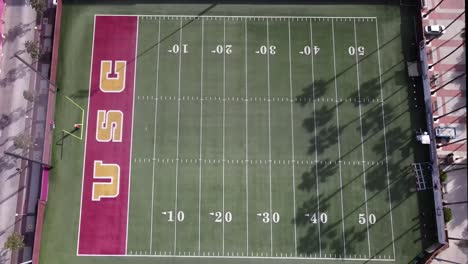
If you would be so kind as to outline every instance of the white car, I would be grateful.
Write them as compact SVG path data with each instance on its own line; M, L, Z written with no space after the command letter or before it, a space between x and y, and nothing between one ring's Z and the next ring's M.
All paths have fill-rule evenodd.
M430 26L425 26L425 34L430 35L440 35L444 33L445 27L441 25L428 25Z

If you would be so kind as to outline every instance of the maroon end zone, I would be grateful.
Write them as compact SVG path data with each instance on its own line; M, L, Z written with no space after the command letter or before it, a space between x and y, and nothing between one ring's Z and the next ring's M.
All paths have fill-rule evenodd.
M138 17L134 16L95 16L93 45L86 139L81 206L80 223L77 250L78 255L126 255L129 188L134 91Z

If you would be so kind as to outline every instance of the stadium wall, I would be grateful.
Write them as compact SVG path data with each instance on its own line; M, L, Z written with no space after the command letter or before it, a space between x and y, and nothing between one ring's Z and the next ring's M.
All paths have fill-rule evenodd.
M40 198L38 203L36 223L36 229L34 239L32 263L38 264L39 262L43 222L48 196L49 178L49 169L43 169L40 193ZM43 154L43 162L50 165L51 155L51 145L53 133L52 134L54 116L55 102L56 97L55 92L48 92L48 102L46 118L46 124L44 145ZM53 40L52 55L50 77L50 82L55 83L57 70L58 54L60 35L60 29L62 10L62 0L57 0L57 4L55 10L55 18ZM55 89L49 82L49 89L52 91Z

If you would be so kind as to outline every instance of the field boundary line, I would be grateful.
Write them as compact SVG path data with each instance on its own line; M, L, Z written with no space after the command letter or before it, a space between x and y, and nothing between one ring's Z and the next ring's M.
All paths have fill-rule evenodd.
M272 179L271 172L272 174L271 161L271 116L270 83L270 66L269 68L270 60L270 55L269 48L270 50L269 33L269 26L268 19L266 20L267 40L267 45L268 49L267 54L267 76L268 98L268 128L269 150L269 187L270 217L270 246L271 244L270 250L270 254L273 255L273 233L272 229L273 225L273 221L272 216L273 218L272 205Z
M152 193L151 198L152 196L151 207L151 215L150 238L150 252L152 252L153 238L153 228L154 206L154 199L155 167L156 163L154 159L153 161L152 174ZM154 131L153 154L153 160L156 156L156 151L157 129L157 123L158 107L158 103L156 100L155 106ZM156 45L158 46L157 50L156 81L156 92L155 90L156 97L158 96L159 80L159 71L160 49L160 45ZM159 18L158 23L158 43L160 43L160 31L161 27L160 26L161 22Z
M315 54L311 54L311 71L312 81L313 105L314 128L314 135L315 157L315 162L317 165L318 161L317 138L316 112L315 89L314 56ZM320 218L320 202L319 187L318 170L318 166L315 166L316 189L317 205L317 218ZM310 38L310 45L311 51L314 50L313 45L313 33L312 20L309 20ZM317 222L318 227L319 243L319 255L321 258L322 252L321 243L321 232L320 228L321 224L321 220Z
M360 127L361 149L362 159L363 159L362 168L363 172L364 190L365 207L366 217L367 238L368 242L368 252L370 258L371 256L370 242L369 219L367 199L366 175L365 158L364 143L363 132L362 115L362 111L361 104L358 104L359 115ZM359 102L361 98L360 89L359 64L358 53L356 50L355 55L356 70L357 86ZM357 51L357 39L356 24L356 20L353 21L354 41L355 48Z
M202 178L202 149L203 139L202 141L203 133L202 135L203 127L203 99L200 102L200 133L199 142L200 146L199 147L199 186L198 217L198 251L200 255L201 247L201 192L202 184L201 186ZM203 72L204 62L203 64L204 56L204 21L202 18L201 22L202 26L201 27L201 70L200 92L202 98L203 96Z
M125 250L126 253L128 249L128 234L129 230L128 226L129 222L130 206L131 186L132 166L132 160L133 140L134 124L135 120L134 115L135 117L135 107L136 95L135 97L137 87L136 82L138 51L139 26L139 17L137 17L136 26L136 31L135 50L135 54L133 82L133 91L132 114L132 123L130 143L129 167L128 189L127 210L126 235Z
M391 195L390 188L390 184L388 164L388 157L386 133L385 117L384 106L384 102L382 82L382 74L381 69L380 50L379 35L378 26L378 21L376 17L375 23L376 29L377 53L378 57L379 79L381 99L382 118L383 126L384 141L385 153L385 159L387 174L386 172L387 180L387 189L389 201L390 218L391 224L392 243L393 253L394 254L393 258L396 259L395 243L394 232L393 222L392 209Z
M282 260L318 260L341 261L365 261L394 262L396 259L376 258L371 259L363 258L343 258L323 257L319 258L315 257L271 257L263 256L265 257L257 256L209 256L179 255L128 255L105 255L81 254L78 256L99 257L115 257L124 258L128 257L151 258L189 258L204 259L202 258L211 259L259 259Z
M170 15L143 15L127 14L129 15L123 14L106 14L100 13L102 14L96 14L96 16L127 16L150 17L166 17L189 18L234 18L247 19L251 18L272 19L311 19L309 18L316 19L373 19L378 19L374 16L355 16L357 17L351 16L259 16L237 15L230 16L214 15L205 15L201 16L196 14L190 15L176 15L178 14Z
M245 168L246 193L246 249L247 255L249 252L249 217L248 219L249 213L249 202L248 204L249 197L248 192L249 194L248 169L248 162L249 158L248 153L248 100L245 100L245 123L246 127L245 132L245 139L246 143L245 154L245 158L246 163ZM247 23L247 19L245 19L244 27L245 43L245 93L247 99L248 97L248 44Z
M222 147L222 157L223 161L222 166L222 209L223 213L222 224L222 252L224 256L225 244L225 188L225 136L226 102L226 83L225 79L226 75L226 59L225 55L226 51L225 52L226 46L226 31L225 18L223 21L223 118Z
M96 15L94 16L93 25L93 32L91 52L91 56L89 76L89 88L88 95L86 123L88 123L89 117L89 113L91 93L92 75L94 55L95 32L96 24ZM79 220L77 240L76 249L76 254L79 255L80 236L81 226L82 207L83 201L83 193L85 173L83 168L83 170L82 175L82 182L80 200L80 209ZM87 142L88 138L88 130L86 127L85 137L84 148L83 163L83 167L84 169L85 167ZM58 2L60 2L60 6L62 6L61 1Z
M295 162L292 162L292 167L293 201L293 214L294 236L294 242L295 256L297 256L297 235L296 216L297 218L296 211L296 195L295 191L296 187L295 180ZM290 22L288 19L288 40L289 70L289 74L290 94L291 99L292 97L292 69L291 46L291 33ZM295 145L294 130L294 124L293 105L292 100L290 100L291 128L291 148L292 160L295 161L295 150L294 143Z
M336 103L336 107L337 129L338 151L339 168L340 184L341 207L342 219L342 229L344 252L343 252L345 257L346 255L346 249L345 230L344 219L343 196L343 190L342 177L341 158L340 135L339 112L338 103ZM337 76L336 67L335 43L335 36L334 23L332 19L332 33L333 49L333 53L334 75L334 80L335 92L336 100L338 100L338 92L336 76Z
M181 66L182 50L180 50L179 52L179 56L178 79L178 97L179 97L178 101L177 124L177 129L176 152L176 158L175 181L175 201L174 214L177 214L178 192L178 180L179 158L179 147L180 125L180 105L181 83ZM177 240L177 221L174 221L174 248L173 252L175 253L176 252ZM179 40L179 47L182 47L182 37L183 27L182 20L180 20L180 26L179 31L180 29Z

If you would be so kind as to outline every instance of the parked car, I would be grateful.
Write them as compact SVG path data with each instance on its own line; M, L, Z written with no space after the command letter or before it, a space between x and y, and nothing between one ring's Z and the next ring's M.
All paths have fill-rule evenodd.
M425 34L430 35L440 35L444 33L445 27L441 25L428 25L430 26L425 26Z

